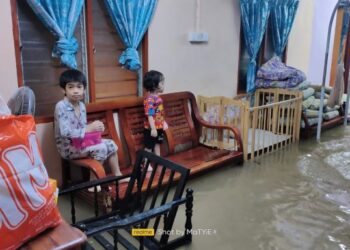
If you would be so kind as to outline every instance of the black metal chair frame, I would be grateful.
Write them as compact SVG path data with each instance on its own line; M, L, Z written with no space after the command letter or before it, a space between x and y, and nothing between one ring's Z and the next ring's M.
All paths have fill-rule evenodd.
M137 158L124 197L119 198L119 181L128 176L118 177L107 177L103 179L77 184L61 191L60 195L70 194L71 208L72 224L83 231L88 237L92 237L106 249L118 249L118 242L127 249L164 249L173 249L187 243L192 242L192 225L193 191L188 188L184 198L183 194L190 170L156 155L143 150L137 151ZM91 187L95 187L95 217L78 222L76 222L76 218L75 197L77 192ZM113 200L112 212L101 216L98 215L97 185L101 185L104 190L107 184L115 183L115 196ZM183 234L176 238L169 241L170 234L165 232L172 232L172 230L178 208L183 203L186 207L186 216ZM119 229L131 234L133 228L139 229L154 228L155 236L143 236L135 237L139 243L138 247L125 236L119 233ZM109 242L103 234L105 232L109 232L113 237L113 243ZM159 225L161 221L163 217L163 223L160 231L165 233L157 235ZM173 197L168 196L171 186L175 188ZM153 171L146 171L151 164ZM153 226L149 227L150 222L154 222ZM91 249L87 242L86 248Z

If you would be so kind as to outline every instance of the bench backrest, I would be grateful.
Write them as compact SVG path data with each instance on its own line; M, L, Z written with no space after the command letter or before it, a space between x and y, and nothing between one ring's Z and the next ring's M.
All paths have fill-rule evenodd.
M105 127L105 131L103 132L102 137L105 139L111 139L115 142L118 147L118 151L117 151L120 167L122 169L128 167L128 165L126 161L126 157L122 143L116 129L115 122L114 124L113 110L97 110L93 109L94 105L101 105L103 106L103 104L93 104L93 105L89 104L87 110L87 119L88 123L93 121L95 120L99 120L104 123Z
M140 149L144 148L143 136L144 138L144 120L145 118L143 105L138 105L133 107L121 108L118 113L119 115L119 122L123 133L125 137L125 139L129 152L130 157L132 163L135 163L136 157L136 152Z
M193 147L197 146L199 142L198 133L198 128L196 128L193 118L193 111L195 103L194 97L191 93L187 92L181 92L175 93L162 95L163 101L164 101L165 119L169 126L169 128L166 132L167 140L168 140L169 154L186 150Z
M195 101L194 96L188 92L181 92L175 93L161 95L164 103L165 119L169 126L169 129L165 131L167 139L167 149L162 152L166 151L171 154L189 149L198 145L198 134L192 116L190 107L192 108ZM134 163L136 158L136 152L140 149L144 148L143 138L144 124L145 117L144 112L143 105L140 103L132 107L121 108L118 113L119 115L121 128L125 137L132 163Z

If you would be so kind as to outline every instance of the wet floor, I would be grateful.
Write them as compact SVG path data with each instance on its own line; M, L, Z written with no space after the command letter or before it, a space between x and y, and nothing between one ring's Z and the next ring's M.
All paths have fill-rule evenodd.
M346 128L341 127L322 133L322 143L317 143L313 138L284 149L245 163L242 167L232 166L227 166L204 174L189 181L188 186L194 189L194 202L193 229L194 235L192 244L179 249L295 249L350 249L350 127ZM184 209L178 211L180 217L178 223L173 227L181 232L183 225Z
M195 191L194 216L193 222L194 228L212 229L212 234L193 236L193 243L184 249L350 249L350 128L336 128L322 134L322 142L317 144L314 138L254 160L247 162L241 167L227 167L192 180L189 184Z

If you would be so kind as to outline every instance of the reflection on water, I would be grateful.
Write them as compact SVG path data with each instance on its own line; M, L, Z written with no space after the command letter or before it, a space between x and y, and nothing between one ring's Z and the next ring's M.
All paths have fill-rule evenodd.
M312 139L260 158L254 162L246 162L243 167L227 167L192 180L189 184L195 191L194 228L212 228L217 230L217 234L205 237L194 236L193 243L184 249L328 249L350 249L350 129L337 128L322 135L322 142L318 143Z

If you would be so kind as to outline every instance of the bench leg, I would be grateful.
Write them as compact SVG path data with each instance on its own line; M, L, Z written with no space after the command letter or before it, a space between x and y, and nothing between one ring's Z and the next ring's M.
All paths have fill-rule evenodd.
M70 181L71 183L71 175L70 168L70 164L68 160L62 159L62 186L63 188L67 188L69 184Z

